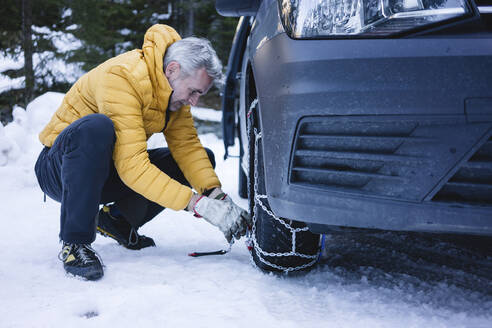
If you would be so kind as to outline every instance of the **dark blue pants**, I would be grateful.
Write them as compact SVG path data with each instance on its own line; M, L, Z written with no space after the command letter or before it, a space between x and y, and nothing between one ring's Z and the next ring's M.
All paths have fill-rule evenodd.
M133 226L137 228L150 220L163 210L162 206L148 200L125 185L118 176L112 158L113 149L116 138L112 121L107 116L100 114L91 114L74 122L64 129L56 139L52 147L46 147L41 151L35 166L35 170L40 187L49 197L61 203L60 228L60 239L69 243L92 243L95 239L95 220L100 204L115 202L116 206L128 222ZM148 151L150 161L169 176L183 184L190 185L174 160L168 148L156 148ZM215 164L213 152L205 148L214 168Z

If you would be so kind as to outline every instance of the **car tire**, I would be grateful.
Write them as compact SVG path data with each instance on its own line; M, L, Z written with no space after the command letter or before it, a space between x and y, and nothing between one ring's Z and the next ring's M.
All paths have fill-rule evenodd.
M243 159L244 158L241 154L239 158L238 173L238 193L241 198L247 199L248 197L248 180L247 176L242 168L241 164Z
M254 225L252 231L253 246L251 250L254 263L261 269L268 272L278 272L305 271L310 269L316 264L319 250L320 235L311 233L305 223L273 216L267 198L262 198L262 195L266 195L265 184L265 178L262 147L262 141L260 137L255 143L255 135L254 128L249 128L249 146L250 170L249 182L250 210L254 218ZM252 114L248 122L253 127L258 127ZM293 242L296 243L293 251ZM257 134L260 130L256 128ZM255 164L255 155L257 159Z

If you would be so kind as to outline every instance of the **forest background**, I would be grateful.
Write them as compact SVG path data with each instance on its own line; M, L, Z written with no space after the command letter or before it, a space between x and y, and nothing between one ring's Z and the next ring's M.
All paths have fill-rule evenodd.
M145 31L152 25L157 23L166 24L174 27L182 37L192 36L205 37L211 41L225 67L227 63L229 51L237 22L237 18L226 18L217 14L214 0L173 0L169 1L149 0L0 0L0 71L0 120L4 124L12 120L12 111L15 106L24 107L34 98L48 91L67 92L71 85L83 74L107 59L127 51L141 47ZM214 90L202 100L201 106L219 108L219 90Z

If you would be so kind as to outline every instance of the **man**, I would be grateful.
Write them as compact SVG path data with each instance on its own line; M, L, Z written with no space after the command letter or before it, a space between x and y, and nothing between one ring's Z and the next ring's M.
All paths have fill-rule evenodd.
M68 273L95 281L104 275L100 257L90 245L95 239L95 231L112 238L128 249L139 249L155 245L152 239L137 233L137 229L166 208L191 211L219 228L229 242L244 235L251 220L248 214L236 205L222 191L220 182L214 171L214 157L212 152L201 145L194 127L189 105L196 105L199 97L207 92L213 83L222 79L222 66L208 40L193 38L181 39L174 29L165 25L154 25L146 32L142 49L133 50L106 61L80 78L67 93L61 105L39 136L45 147L40 154L35 169L40 187L48 196L61 203L60 238L63 244L59 257ZM163 131L169 148L147 150L147 140L152 134ZM106 204L114 203L99 210L99 204Z

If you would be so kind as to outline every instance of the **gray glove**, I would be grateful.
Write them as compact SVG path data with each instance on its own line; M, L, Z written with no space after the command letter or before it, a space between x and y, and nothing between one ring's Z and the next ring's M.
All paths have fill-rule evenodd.
M238 206L229 199L228 201L218 200L203 196L196 201L193 206L193 212L197 215L203 217L206 221L219 228L223 233L227 241L231 242L233 237L238 239L246 234L247 227L252 225L252 221L250 215L244 210Z

